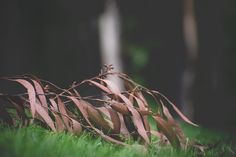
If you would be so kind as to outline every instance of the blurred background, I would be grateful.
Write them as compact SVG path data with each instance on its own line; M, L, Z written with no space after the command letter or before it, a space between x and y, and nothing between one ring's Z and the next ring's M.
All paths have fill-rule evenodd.
M50 81L65 88L74 81L80 81L98 74L103 64L113 64L118 71L122 71L131 76L134 80L143 85L161 92L172 100L189 117L199 124L208 127L231 131L236 130L236 61L236 0L206 0L202 1L192 0L151 0L147 1L141 0L137 1L127 0L13 0L0 0L0 76L8 76L29 73ZM4 87L3 82L0 87Z

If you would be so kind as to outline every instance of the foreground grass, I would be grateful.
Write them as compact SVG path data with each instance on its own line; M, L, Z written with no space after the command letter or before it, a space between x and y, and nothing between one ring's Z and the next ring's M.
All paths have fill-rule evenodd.
M161 147L156 144L152 144L147 151L142 147L136 144L129 147L122 147L114 145L104 141L99 138L94 138L88 134L84 134L78 137L74 135L63 133L54 133L40 127L36 126L30 126L25 128L17 129L2 127L0 131L0 147L1 157L21 157L19 156L26 157L55 157L76 157L80 156L87 157L106 157L104 156L121 157L127 156L132 157L148 156L171 157L186 157L197 156L228 157L232 157L236 156L236 145L234 144L231 136L225 135L202 129L190 127L184 125L183 127L188 137L195 139L201 143L207 145L209 149L206 149L204 154L199 154L198 152L191 149L188 149L184 151L176 150L170 147Z

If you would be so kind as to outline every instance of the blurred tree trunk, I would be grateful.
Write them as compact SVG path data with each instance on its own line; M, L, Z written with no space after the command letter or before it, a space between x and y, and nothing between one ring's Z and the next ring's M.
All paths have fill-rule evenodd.
M186 50L186 64L183 75L182 91L181 89L182 96L181 107L183 112L191 119L193 118L194 111L193 104L193 97L192 93L195 77L195 72L198 49L197 32L195 16L194 4L194 0L183 0L184 9L183 14L183 27L184 39Z
M224 62L226 55L225 50L225 43L224 18L224 9L225 1L215 0L205 0L203 1L196 1L196 11L198 27L199 43L199 55L197 65L196 78L196 82L194 88L195 119L202 125L226 129L233 128L235 129L235 98L230 97L228 93L229 89L225 88L224 80L226 76L224 70Z
M99 20L99 30L100 36L101 52L101 56L102 64L106 64L108 65L112 64L115 68L116 71L122 72L122 64L120 50L120 43L121 45L120 38L120 17L117 5L115 0L107 0L104 13L101 16ZM122 88L122 84L120 80L115 77L113 78L109 78L111 79L121 88Z

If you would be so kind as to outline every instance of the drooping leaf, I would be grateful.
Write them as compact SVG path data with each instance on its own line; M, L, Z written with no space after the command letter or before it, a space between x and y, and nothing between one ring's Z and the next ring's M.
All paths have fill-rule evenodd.
M88 81L88 82L99 88L105 92L109 94L111 94L112 93L109 88L108 88L101 84L96 82L97 81L89 80Z
M130 112L127 106L122 103L116 102L112 101L114 102L111 102L110 106L116 111L124 115L130 115Z
M120 94L119 97L126 103L129 110L132 114L132 119L134 123L134 124L136 127L138 132L143 139L148 143L150 143L150 140L147 134L147 131L146 131L144 126L142 120L141 116L138 111L133 108L131 103L128 98L127 98L123 95Z
M66 127L70 132L71 130L70 123L70 119L67 117L69 117L68 112L66 109L65 105L60 98L61 97L57 97L57 99L58 109L61 114L62 119Z
M180 142L176 134L175 133L173 128L162 118L161 117L161 116L156 115L154 116L153 117L157 124L157 128L159 128L162 133L166 136L169 141L173 146L178 148L179 146L180 148Z
M120 94L120 90L119 90L118 86L109 80L105 79L98 79L101 81L105 82L107 84L107 88L113 93L116 95L119 95Z
M88 116L90 120L96 127L105 131L106 132L110 131L111 129L109 125L98 111L99 110L97 110L91 105L87 102L84 101L82 102L86 104L86 108L88 115Z
M171 106L176 112L183 120L191 125L195 126L199 126L198 125L190 121L177 107L167 98L162 94L160 94Z
M35 80L32 80L33 83L35 88L35 91L42 105L42 106L47 107L48 107L47 102L44 91L43 87L40 85L40 83ZM48 112L47 109L46 112Z
M29 99L30 106L33 119L35 117L36 107L36 93L34 88L32 84L27 81L23 79L9 79L9 80L17 82L24 86L27 90L28 95Z
M61 131L65 130L66 127L65 127L61 117L59 113L59 111L56 103L53 99L49 99L51 103L51 108L50 106L53 116L54 114L55 122L55 126L57 130L57 131Z
M110 115L113 126L112 130L113 132L113 134L119 134L120 132L121 124L118 113L116 111L109 107L107 107L107 109Z
M157 136L162 143L170 142L174 147L181 148L186 145L186 138L180 126L170 113L168 109L171 108L186 122L192 125L196 125L186 118L173 103L162 94L157 91L150 90L134 82L130 77L125 74L111 71L112 67L108 67L101 74L90 79L85 80L80 83L74 83L67 89L63 89L52 83L45 80L41 80L34 76L18 76L4 79L20 83L28 92L13 96L1 93L0 94L0 99L7 100L8 103L1 105L0 103L0 118L13 126L17 117L23 120L29 120L28 111L29 111L33 118L39 120L44 124L50 127L54 131L67 131L79 135L84 131L88 131L95 135L97 135L110 142L117 144L126 146L125 140L138 140L139 143L147 145L151 142L151 136ZM87 87L93 85L103 94L97 95L81 96L76 88L85 83ZM150 95L155 101L158 108L157 113L153 112L146 99L146 95ZM121 90L113 81L108 79L110 76L119 78L124 83L126 88ZM147 117L153 117L157 125L157 130L151 129L150 124ZM8 113L9 110L16 110Z
M82 127L80 123L72 118L71 117L72 125L72 129L73 127L72 131L73 133L79 135L82 131Z
M54 123L50 116L49 115L46 111L44 107L43 107L38 103L36 103L35 108L36 106L36 111L47 124L53 131L56 131L56 129L54 125Z

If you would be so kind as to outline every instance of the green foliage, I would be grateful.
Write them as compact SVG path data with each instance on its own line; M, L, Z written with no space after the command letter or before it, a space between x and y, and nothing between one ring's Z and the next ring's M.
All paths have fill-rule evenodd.
M0 130L0 148L2 157L32 157L30 156L39 157L55 157L53 156L62 157L66 156L75 157L79 156L88 157L94 156L99 157L109 156L116 157L139 157L143 156L152 157L156 156L167 157L193 157L198 155L200 157L204 155L208 157L216 157L220 156L231 157L235 157L236 146L233 142L229 140L228 136L210 131L202 129L196 128L193 129L192 127L184 125L183 128L186 133L189 137L207 145L216 145L207 149L204 153L199 153L195 150L191 149L183 150L176 150L169 146L161 146L156 143L152 143L149 147L148 151L144 150L143 147L137 144L134 144L128 147L122 147L106 142L100 138L95 138L90 134L86 133L79 136L76 136L73 134L63 132L59 133L55 133L35 125L26 127L18 129L3 127ZM217 144L219 139L221 142Z

